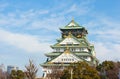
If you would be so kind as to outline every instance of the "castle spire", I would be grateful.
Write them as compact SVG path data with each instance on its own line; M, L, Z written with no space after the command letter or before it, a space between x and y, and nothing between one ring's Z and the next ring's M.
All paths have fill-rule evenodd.
M74 22L74 17L72 17L72 21Z

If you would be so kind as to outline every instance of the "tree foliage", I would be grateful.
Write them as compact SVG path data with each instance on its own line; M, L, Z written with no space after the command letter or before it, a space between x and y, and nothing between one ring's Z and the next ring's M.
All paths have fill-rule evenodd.
M63 74L60 79L70 79L70 75L71 75L68 69L65 69L63 72Z
M25 77L24 72L21 70L19 70L15 71L17 70L12 70L10 75L10 79L24 79Z
M38 69L34 63L33 64L33 60L29 60L29 64L25 66L26 70L26 73L25 73L28 79L35 79L36 77L36 76Z
M65 69L63 73L64 73L61 77L61 79L70 79L71 77L72 76L72 79L100 79L97 71L94 67L90 67L86 62L79 62L77 63L72 64L66 69ZM72 75L71 75L71 74L72 74Z
M108 79L106 78L113 79L120 79L118 77L119 67L119 63L118 63L111 61L103 61L102 63L97 66L97 69L100 73L101 79Z

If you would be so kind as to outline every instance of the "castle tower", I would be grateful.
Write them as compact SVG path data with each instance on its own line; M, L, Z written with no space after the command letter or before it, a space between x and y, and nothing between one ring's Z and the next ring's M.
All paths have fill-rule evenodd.
M54 50L50 53L44 54L48 57L46 61L42 64L41 65L43 68L44 73L44 77L48 74L52 73L52 68L55 68L56 67L60 69L60 70L65 68L65 67L70 65L72 63L82 61L86 61L89 65L94 66L96 66L98 63L98 59L96 58L96 54L94 53L96 53L94 49L94 45L89 43L87 39L87 35L88 33L86 29L82 26L81 26L78 24L73 20L64 27L60 28L61 32L61 38L57 39L57 43L51 46L51 48Z

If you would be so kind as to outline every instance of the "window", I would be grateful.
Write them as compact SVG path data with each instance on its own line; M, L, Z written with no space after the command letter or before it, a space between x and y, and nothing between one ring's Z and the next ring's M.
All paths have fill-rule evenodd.
M61 59L61 61L74 61L74 59L69 58L67 59Z

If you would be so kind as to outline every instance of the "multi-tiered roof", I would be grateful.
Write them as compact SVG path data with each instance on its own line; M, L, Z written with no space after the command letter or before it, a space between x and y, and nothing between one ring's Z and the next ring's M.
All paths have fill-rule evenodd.
M82 61L85 61L89 63L90 65L95 66L97 65L98 61L95 54L94 46L88 42L88 41L86 37L88 33L86 29L82 26L81 26L78 24L73 20L69 23L67 24L69 25L64 26L66 27L60 28L60 29L62 33L61 34L61 38L57 39L57 43L51 46L51 47L53 50L52 52L44 54L48 57L48 58L46 62L42 64L41 65L41 66L46 67L53 66L57 66L61 65L63 66L67 66L71 63Z

